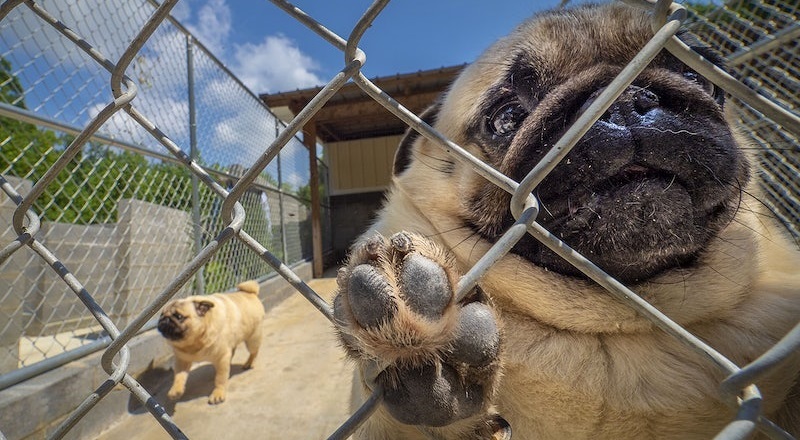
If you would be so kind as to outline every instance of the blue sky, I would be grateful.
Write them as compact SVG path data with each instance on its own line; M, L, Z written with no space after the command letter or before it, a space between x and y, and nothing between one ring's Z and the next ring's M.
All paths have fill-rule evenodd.
M343 54L290 17L267 0L180 0L172 14L191 30L203 43L256 93L275 92L308 87L326 82L343 66ZM363 70L369 78L424 70L470 62L494 40L504 35L536 11L557 6L560 0L543 0L492 2L473 0L395 0L388 5L362 40L361 47L367 52L367 63ZM294 4L345 38L370 2L366 0L296 0Z

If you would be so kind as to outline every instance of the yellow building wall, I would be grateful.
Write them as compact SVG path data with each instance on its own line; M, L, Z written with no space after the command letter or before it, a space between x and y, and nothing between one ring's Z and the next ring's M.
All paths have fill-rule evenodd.
M398 144L402 135L376 138L326 143L328 158L331 195L337 195L379 191L385 190L390 182L393 159Z

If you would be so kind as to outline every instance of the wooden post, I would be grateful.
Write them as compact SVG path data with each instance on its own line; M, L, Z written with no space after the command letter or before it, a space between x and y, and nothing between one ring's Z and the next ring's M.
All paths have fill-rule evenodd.
M316 124L313 118L303 127L303 141L309 152L310 186L312 229L313 271L313 276L316 278L322 277L323 272L322 239L321 220L321 208L319 190L319 178L317 162L316 143Z

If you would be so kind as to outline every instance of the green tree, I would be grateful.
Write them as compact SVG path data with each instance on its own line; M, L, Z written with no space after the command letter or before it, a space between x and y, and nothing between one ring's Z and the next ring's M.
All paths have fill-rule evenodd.
M149 161L144 155L90 141L34 203L34 211L41 213L44 220L83 224L115 222L117 204L121 198L131 198L189 211L191 183L189 170L178 164ZM55 162L64 150L76 137L71 135L58 135L52 131L39 128L35 125L6 117L0 117L0 174L18 177L37 182ZM19 79L13 74L11 63L0 57L0 100L23 109L27 108L24 99L24 89Z
M40 129L32 124L6 117L0 117L0 174L18 177L35 181L39 179L59 156L56 146L61 144L59 137L52 131ZM23 109L27 109L24 99L24 89L19 79L13 74L11 63L4 58L0 58L0 101ZM38 212L43 212L47 218L47 212L53 204L53 196L45 194L36 201L35 208Z
M294 193L298 198L302 204L308 208L312 207L311 206L311 189L310 184L305 184L307 185L300 186ZM325 198L326 190L324 183L320 182L319 185L319 194L321 199Z

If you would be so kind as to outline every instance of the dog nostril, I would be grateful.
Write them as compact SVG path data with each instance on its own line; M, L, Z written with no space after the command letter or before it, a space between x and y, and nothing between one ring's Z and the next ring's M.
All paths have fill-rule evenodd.
M638 89L635 93L633 97L633 101L635 109L638 113L643 114L659 106L659 99L657 95L651 91L646 89Z

